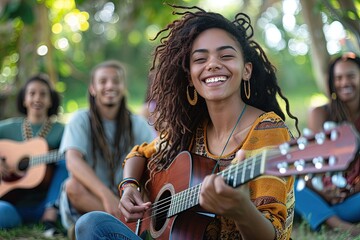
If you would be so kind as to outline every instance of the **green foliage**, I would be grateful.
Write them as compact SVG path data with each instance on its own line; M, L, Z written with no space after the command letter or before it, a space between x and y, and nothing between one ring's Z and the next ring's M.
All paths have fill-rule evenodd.
M109 59L116 59L126 63L128 72L129 104L137 106L142 104L147 87L147 74L150 67L153 51L158 42L152 40L158 31L164 28L172 19L179 17L173 15L171 7L166 5L163 1L149 1L141 0L135 1L55 0L13 0L7 2L0 16L0 36L2 40L0 44L0 95L4 95L4 89L12 89L6 94L14 94L29 75L38 71L44 71L54 77L53 82L58 81L62 83L63 104L65 112L69 111L68 105L82 107L86 101L86 90L91 68L99 62ZM225 15L233 18L235 12L244 11L250 14L255 31L255 38L265 49L268 55L278 70L279 83L290 100L301 98L301 92L305 100L310 97L317 89L311 67L310 54L299 56L291 55L287 45L281 50L267 48L264 36L264 29L259 28L257 20L260 16L264 16L267 8L263 9L259 1L244 1L244 4L238 4L230 9L220 11ZM267 0L262 0L263 6L269 6L277 11L277 15L272 16L269 22L278 28L286 45L290 39L305 41L303 35L287 31L283 25L282 19L281 0L270 4ZM174 0L169 2L173 4L193 6L198 5L208 10L207 0ZM49 48L47 55L43 56L36 55L36 48L41 45L45 45ZM354 10L350 10L343 13L350 19L356 18ZM326 11L322 1L318 1L317 7L314 11ZM298 27L304 23L299 13L295 16ZM332 7L339 1L331 0ZM35 26L46 26L41 30ZM355 7L359 7L359 3L355 3ZM44 18L49 21L44 24ZM39 8L41 13L46 15L39 15Z
M30 24L34 23L35 17L33 9L34 5L34 1L33 0L29 1L23 0L17 0L13 1L9 1L9 3L5 5L5 9L0 17L0 22L3 22L11 20L17 18L21 18L22 20L25 24Z

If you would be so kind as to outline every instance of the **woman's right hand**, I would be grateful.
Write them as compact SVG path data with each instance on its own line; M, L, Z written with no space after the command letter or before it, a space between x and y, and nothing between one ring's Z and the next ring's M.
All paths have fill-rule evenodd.
M126 187L123 191L121 199L120 198L119 208L126 222L133 222L143 217L145 212L150 208L151 204L151 202L143 202L141 194L135 187Z

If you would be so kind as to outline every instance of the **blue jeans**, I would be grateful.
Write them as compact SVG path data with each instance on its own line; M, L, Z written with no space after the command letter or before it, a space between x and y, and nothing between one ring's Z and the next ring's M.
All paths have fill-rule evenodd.
M331 217L336 216L345 221L352 223L356 223L360 222L360 193L357 193L347 198L341 203L333 205L329 205L325 200L315 192L310 189L305 187L303 190L299 191L295 190L295 212L305 219L308 223L311 229L316 231L320 229L321 224Z
M135 234L135 233L119 220L113 216L105 212L98 211L94 211L85 214L80 217L76 223L75 228L76 239L81 240L135 240L141 240L141 238Z
M55 203L59 196L61 184L68 176L68 172L65 164L65 160L61 160L56 163L53 176L46 196L42 201L34 205L30 206L17 206L5 201L0 201L0 229L17 227L24 223L36 222L41 220L43 214L46 208L53 207Z

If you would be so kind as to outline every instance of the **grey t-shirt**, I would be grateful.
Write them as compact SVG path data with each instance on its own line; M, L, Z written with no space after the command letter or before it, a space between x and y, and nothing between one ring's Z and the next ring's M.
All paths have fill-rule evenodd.
M83 155L87 163L92 167L93 165L93 155L91 139L91 134L89 116L89 110L80 110L74 113L69 123L65 126L65 130L59 151L64 152L69 149L74 149L80 151ZM143 117L137 115L131 114L132 128L134 136L134 144L137 145L146 142L151 142L155 137L152 129ZM98 153L97 158L97 164L94 169L96 174L99 178L106 186L110 187L111 183L109 179L109 170L105 161ZM109 142L113 142L116 121L103 120L103 123L106 136ZM122 179L122 164L119 164L115 172L115 183L119 183ZM122 162L131 149L132 145L129 150L121 154L121 159L118 160ZM112 190L117 194L116 186L114 186Z

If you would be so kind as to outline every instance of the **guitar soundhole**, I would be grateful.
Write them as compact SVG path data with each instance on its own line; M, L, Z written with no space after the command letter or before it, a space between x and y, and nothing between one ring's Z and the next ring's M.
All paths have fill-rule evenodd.
M154 230L156 231L160 231L166 222L170 205L171 201L171 192L167 190L163 192L156 205L153 209L153 214L155 217L153 218L153 222Z
M27 169L29 165L29 161L30 161L28 157L27 157L23 159L19 162L18 169L21 171L25 171Z

